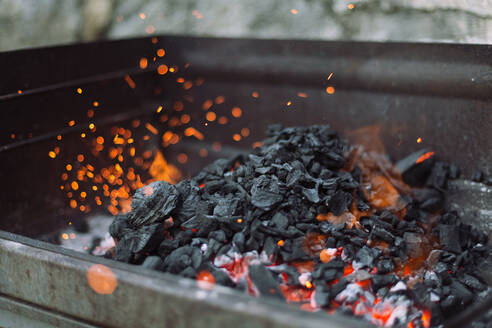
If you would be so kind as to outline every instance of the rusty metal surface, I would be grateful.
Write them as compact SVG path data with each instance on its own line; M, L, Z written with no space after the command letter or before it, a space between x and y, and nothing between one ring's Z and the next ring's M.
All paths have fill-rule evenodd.
M66 250L12 234L0 232L0 293L33 304L49 311L61 313L74 320L79 320L83 323L106 327L261 327L281 328L300 327L370 327L371 325L348 318L317 313L309 313L279 302L253 298L230 289L218 286L210 291L199 289L194 281L152 271L129 265ZM89 287L86 275L89 268L95 264L102 264L110 268L119 281L115 291L109 295L98 294Z

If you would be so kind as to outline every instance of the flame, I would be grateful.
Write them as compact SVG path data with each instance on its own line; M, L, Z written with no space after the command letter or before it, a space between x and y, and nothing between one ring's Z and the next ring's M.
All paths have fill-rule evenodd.
M157 151L153 161L149 169L150 174L155 181L159 180L163 180L173 184L177 183L182 177L180 172L174 165L168 164L163 155L160 151Z

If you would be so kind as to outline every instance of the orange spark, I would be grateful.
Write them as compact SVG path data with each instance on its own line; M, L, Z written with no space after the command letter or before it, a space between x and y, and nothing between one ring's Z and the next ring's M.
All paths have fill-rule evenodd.
M132 78L127 74L124 76L124 80L126 81L130 88L135 89L136 85Z
M117 279L115 275L109 267L99 264L95 264L90 267L87 272L87 280L89 285L96 293L104 295L108 295L113 293L117 287L118 283Z

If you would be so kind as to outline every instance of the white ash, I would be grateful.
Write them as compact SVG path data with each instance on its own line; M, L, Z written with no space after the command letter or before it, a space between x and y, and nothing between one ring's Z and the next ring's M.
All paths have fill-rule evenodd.
M346 288L335 297L335 301L342 303L344 302L353 303L358 299L359 299L363 291L361 287L355 283L351 283L346 286Z
M311 281L311 272L304 272L306 273L302 273L299 277L298 280L301 285L305 286L308 281Z
M60 236L68 235L68 239L60 238L62 247L76 251L86 253L89 251L93 243L94 239L99 238L103 239L104 245L100 245L96 255L103 255L110 248L114 246L114 242L108 240L108 233L109 227L115 217L103 215L97 215L86 219L90 230L86 233L76 232L72 226L69 226L60 232Z
M407 286L406 285L403 281L400 281L394 285L390 290L390 292L396 292L400 291L407 290Z

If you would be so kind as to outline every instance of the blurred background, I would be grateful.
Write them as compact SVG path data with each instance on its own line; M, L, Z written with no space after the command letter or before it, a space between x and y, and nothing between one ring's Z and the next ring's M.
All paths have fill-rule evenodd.
M240 37L296 39L399 41L478 43L492 43L492 0L277 0L0 0L0 51L103 39L114 39L156 34L174 34L200 36Z

